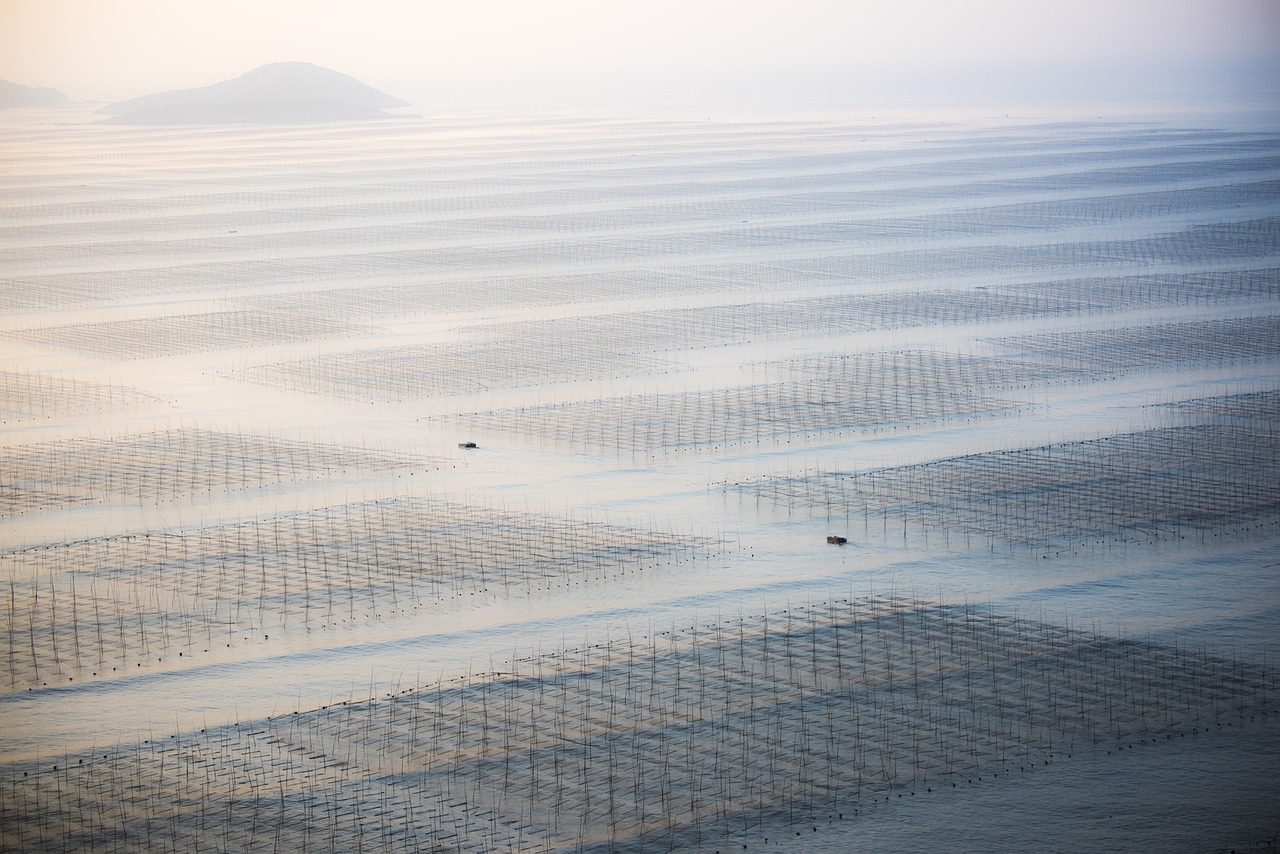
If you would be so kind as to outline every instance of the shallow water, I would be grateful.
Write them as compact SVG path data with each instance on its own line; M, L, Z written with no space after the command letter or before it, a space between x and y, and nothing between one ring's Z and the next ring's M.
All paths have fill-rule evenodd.
M750 847L756 849L821 852L954 850L971 852L1025 850L1052 852L1162 850L1199 851L1268 851L1277 846L1276 802L1280 789L1273 772L1280 755L1280 734L1275 720L1193 736L1176 744L1139 745L1124 751L1093 750L1072 755L1006 779L986 779L895 799L843 820L830 821Z
M271 473L271 453L230 452L157 492L153 484L186 465L137 452L92 478L65 453L23 482L5 474L4 581L11 581L0 757L13 762L379 696L571 645L850 595L903 594L1198 649L1273 667L1280 650L1276 508L1261 496L1215 521L1178 521L1195 535L1143 544L1105 530L1071 556L960 530L770 501L740 487L763 477L885 469L969 455L1095 439L1186 423L1167 403L1276 389L1280 127L1265 120L1036 122L976 117L946 125L882 120L514 122L492 117L331 128L148 132L80 123L76 112L4 116L0 237L4 242L0 359L27 385L3 385L6 461L68 439L112 440L171 430L253 435L332 451L350 462ZM117 611L130 620L160 620L165 651L76 665L66 647L104 643L70 632L89 618L46 596L85 568L64 564L58 544L153 534L192 537L327 507L427 497L457 502L470 522L526 512L714 541L710 555L666 554L625 567L589 556L537 590L455 589L451 595L349 611L347 621L270 622L280 590L225 594L261 609L214 645L188 635L203 610L157 569ZM850 826L823 828L801 850L933 848L957 822L974 828L968 850L1035 846L1022 829L1079 833L1063 850L1275 846L1274 779L1259 757L1276 755L1273 724L1196 743L1061 761L1018 788L1002 785L871 809ZM906 350L1022 361L1011 387L946 385L928 357L917 374L878 375L842 392L846 422L810 417L815 401L781 392L796 359L833 360ZM1142 356L1104 360L1096 345L1063 356L1082 375L1044 380L1044 351L1012 337L1114 329L1130 334ZM1238 322L1225 344L1159 344L1162 324ZM532 563L544 530L497 531L513 567ZM1197 768L1214 774L1199 817L1175 806ZM368 565L386 567L389 530L370 523ZM20 621L16 585L34 579L32 615ZM981 402L974 409L937 403L961 392ZM913 393L934 408L913 416L901 401ZM30 658L42 668L38 679L17 676ZM120 539L121 570L138 570ZM1129 780L1150 787L1122 802ZM357 548L338 537L325 554Z

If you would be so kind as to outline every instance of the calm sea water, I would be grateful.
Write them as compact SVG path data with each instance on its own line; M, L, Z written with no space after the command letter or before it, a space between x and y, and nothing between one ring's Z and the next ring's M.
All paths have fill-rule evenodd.
M734 486L764 476L823 470L858 472L980 453L1104 437L1180 423L1163 403L1275 389L1279 352L1264 332L1241 353L1196 352L1109 364L1085 382L1030 382L999 391L1011 405L993 414L881 420L868 403L860 426L787 432L777 426L793 414L765 401L730 410L715 394L776 382L787 360L909 350L1005 358L997 338L1279 317L1280 130L1268 117L1062 121L1056 118L875 119L519 121L480 117L263 131L106 128L70 110L3 116L0 239L4 246L0 357L7 372L3 445L8 456L55 443L197 428L433 458L433 466L352 469L145 495L145 458L121 462L97 489L55 458L31 474L7 475L3 544L14 584L29 580L17 553L100 537L175 534L355 502L428 497L707 536L723 544L715 556L521 594L469 596L327 626L272 625L223 647L187 646L183 659L122 661L115 672L56 663L37 682L12 679L0 697L0 751L11 762L286 712L435 681L519 656L638 630L876 591L987 604L992 610L1205 649L1273 666L1280 651L1280 589L1275 506L1255 508L1246 531L1224 527L1177 542L1100 543L1066 556L1005 542L966 545L960 534L759 500ZM1093 750L1014 779L907 797L769 844L790 850L1253 850L1275 848L1280 821L1275 721L1113 755ZM659 405L700 393L707 403L646 434L630 414L611 424L613 448L582 444L582 426L605 421L594 401L631 397ZM35 628L8 619L9 665L36 652ZM805 301L878 297L852 309L796 308ZM911 391L877 374L877 402ZM717 445L710 437L727 421L749 438ZM991 308L988 290L1039 302ZM550 405L580 408L557 420L528 415ZM38 570L60 580L78 568L56 562ZM513 561L529 561L533 544L512 541ZM827 546L827 533L849 536L846 547ZM32 377L63 385L32 392Z

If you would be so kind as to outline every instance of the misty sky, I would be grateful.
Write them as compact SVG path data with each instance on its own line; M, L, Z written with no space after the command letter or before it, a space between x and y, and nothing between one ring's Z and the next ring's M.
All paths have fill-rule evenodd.
M884 104L899 98L940 102L976 99L1096 98L1111 93L1156 98L1188 92L1221 93L1275 84L1280 63L1280 0L898 0L894 2L814 0L449 0L0 0L0 79L60 89L75 99L115 100L225 80L268 62L299 59L336 69L421 106L526 106L751 104L831 107Z

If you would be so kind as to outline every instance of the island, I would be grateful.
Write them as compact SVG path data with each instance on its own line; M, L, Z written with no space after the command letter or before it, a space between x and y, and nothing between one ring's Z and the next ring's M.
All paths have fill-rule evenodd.
M45 87L33 87L19 84L8 81L0 80L0 109L20 107L38 107L63 106L72 103L70 98L57 89Z
M289 124L376 120L396 118L385 109L409 106L406 102L371 87L345 74L305 62L280 62L262 66L233 79L203 87L152 94L108 105L97 111L110 116L106 122L130 124Z

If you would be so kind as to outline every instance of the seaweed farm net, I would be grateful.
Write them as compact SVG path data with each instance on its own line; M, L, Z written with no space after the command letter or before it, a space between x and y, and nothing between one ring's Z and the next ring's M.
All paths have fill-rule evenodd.
M1055 363L1087 369L1117 372L1128 369L1193 362L1223 363L1237 360L1273 358L1280 354L1280 315L1269 314L1241 318L1054 333L992 339L992 343L1009 352Z
M1054 383L1095 382L1107 376L1098 372L1004 358L921 350L901 350L860 353L846 353L764 362L759 364L768 372L785 377L829 380L893 389L906 385L918 385L936 392L958 388L977 388L991 390L1018 389Z
M418 281L407 284L381 284L376 281L353 287L337 287L302 293L236 296L243 303L283 311L320 309L338 316L358 317L403 316L521 306L571 304L594 295L603 298L640 294L650 295L703 293L730 289L734 272L711 265L673 265L660 269L621 269L597 272L573 272L557 274L489 276L436 286ZM753 280L765 274L754 265L741 265L738 272Z
M828 435L905 428L933 421L1005 414L1030 405L1027 401L997 392L1024 387L1032 381L1094 379L1092 374L1055 367L929 351L891 351L782 363L781 371L799 373L804 379L677 393L656 393L569 403L487 411L429 419L462 423L472 430L517 434L528 442L586 450L638 454L716 451L731 447Z
M871 330L1103 312L1119 307L1258 300L1280 295L1274 271L1245 271L1223 275L1126 277L1097 280L1061 281L1039 285L846 295L765 303L760 302L577 317L476 327L485 340L479 343L371 349L310 359L255 366L234 372L237 378L285 388L349 398L397 401L573 380L605 379L677 370L682 363L652 355L657 352L797 336L837 334ZM1022 339L1000 339L998 343L1015 347Z
M690 264L650 270L617 270L532 277L511 276L470 282L467 287L433 288L421 283L338 288L302 293L237 297L238 301L272 311L299 312L321 311L335 317L405 316L447 311L475 310L479 307L571 303L611 286L616 296L694 294L745 288L766 289L831 285L846 282L856 273L850 258L849 269L837 274L818 272L784 259L773 262L725 264ZM964 296L948 290L924 293L850 295L826 304L838 311L843 304L858 308L859 317L837 329L952 323L1069 312L1089 312L1137 306L1207 304L1280 298L1280 270L1261 268L1049 280L983 288L994 293ZM697 312L673 311L661 313L664 322L656 328L665 335L669 324L694 326L693 334L680 335L680 347L699 343L699 328L707 323ZM766 324L762 333L776 334L796 327L769 318L779 316L760 312L742 332L757 335L755 324ZM828 323L832 315L821 310L806 312L809 318ZM740 333L716 329L711 340L730 339ZM795 304L824 304L816 299ZM760 311L747 305L739 311ZM635 312L627 317L644 320ZM785 304L773 308L786 312Z
M9 764L0 769L0 835L9 851L253 850L259 848L337 851L654 851L760 841L820 822L852 821L895 795L921 795L982 780L1003 786L1078 752L1164 743L1277 714L1275 670L1173 645L1159 645L955 605L936 605L898 598L866 597L711 622L507 662L494 672L258 720Z
M855 282L951 275L991 264L1002 270L1175 261L1204 264L1215 258L1275 257L1276 240L1263 219L1187 225L1187 218L1251 216L1275 197L1276 146L1272 139L1232 137L1138 139L1131 130L1106 132L1120 145L1099 146L1083 139L1022 137L1018 146L997 146L991 138L953 145L932 142L917 155L890 156L847 144L866 128L811 128L776 147L754 134L729 145L689 125L672 138L639 142L666 148L661 155L565 129L571 158L540 148L464 153L452 164L422 161L422 149L389 148L350 157L345 172L323 158L301 177L295 147L268 173L281 143L268 142L251 180L205 183L229 162L219 156L193 189L190 164L163 143L149 148L142 175L123 164L83 192L81 182L7 180L7 261L0 303L12 309L81 305L140 294L261 290L282 282L366 282L394 287L419 282L443 302L497 276L541 277L573 266L643 276L647 269L702 260L749 263L874 249ZM636 290L610 274L570 291L574 299L633 296ZM486 305L543 298L534 287L489 293L477 286L475 299ZM1140 236L1100 241L1096 234L1123 222ZM771 285L744 275L724 280L735 288ZM920 243L940 237L960 247L920 251ZM229 235L222 228L231 217L249 227ZM1032 247L1000 244L1033 241L1048 231L1050 242ZM1044 192L1069 195L1056 201L1033 197ZM420 143L438 151L439 137Z
M1160 407L1171 408L1199 421L1212 421L1216 423L1259 422L1274 424L1280 423L1280 389L1260 391L1193 399L1170 404L1161 404Z
M775 302L760 302L644 312L492 327L494 331L529 329L528 337L580 336L588 340L625 341L632 351L647 348L687 348L711 344L748 342L760 338L864 331L909 326L929 326L1108 311L1118 308L1270 300L1280 296L1280 277L1274 269L1210 273L1090 278L974 288L851 294Z
M977 543L994 548L996 542L1060 552L1085 547L1211 537L1280 524L1280 431L1274 421L1242 425L1214 424L1163 428L1097 439L962 456L915 465L860 472L817 471L796 476L767 476L733 486L734 490L816 515L862 522L867 535L904 535L908 528L941 532L948 547Z
M506 324L483 328L488 334L522 341L531 347L545 347L562 340L580 341L633 353L657 349L686 349L713 345L747 343L758 339L834 334L909 326L926 326L1083 312L1095 308L1087 301L1034 292L1026 295L1017 289L999 290L977 289L847 295L776 302L758 302L571 318L533 323Z
M851 254L814 251L809 258L797 257L786 259L791 269L801 275L831 275L843 272L850 284L927 279L988 278L1035 273L1054 277L1091 271L1110 272L1116 267L1233 265L1274 266L1280 233L1280 218L1197 226L1140 238L1091 239L1074 241L1061 237L1052 242L1008 245L999 244L945 248L927 247L906 250Z
M1058 299L1074 299L1084 301L1091 311L1112 311L1117 309L1185 305L1206 305L1218 303L1275 301L1280 298L1280 268L1268 268L1192 272L1184 270L1166 273L1072 279L1019 284L1015 291L1028 295L1044 292Z
M146 358L355 335L372 330L313 314L278 313L244 310L78 324L16 331L12 334L26 341L120 359Z
M629 375L670 371L678 367L675 362L621 353L604 343L567 340L542 341L535 349L519 340L480 344L412 346L370 349L305 360L255 366L233 372L236 378L288 389L362 400L397 401L574 380L605 379Z
M0 448L0 517L63 506L117 499L151 502L313 479L344 472L437 468L441 461L361 448L201 429L175 429L108 439L81 438Z
M220 294L282 281L339 282L375 278L413 279L450 292L502 270L538 275L566 268L592 268L603 275L588 279L588 290L577 294L579 300L635 297L635 290L608 274L664 268L698 259L717 264L785 262L793 273L780 281L788 287L842 269L851 285L966 277L1077 272L1099 269L1106 273L1118 266L1251 264L1274 266L1280 239L1280 217L1194 225L1139 237L1106 239L1060 231L1043 242L1029 242L1036 234L968 238L960 246L909 245L922 237L885 239L873 250L843 223L732 229L677 234L585 236L577 240L550 237L536 242L509 244L339 252L284 259L268 256L116 271L14 274L6 279L0 302L13 310L97 302L129 295L200 291ZM765 288L776 276L754 281L742 275L724 280L734 290Z
M2 682L10 688L117 673L125 669L189 662L210 650L295 630L307 632L341 625L369 624L403 618L420 608L462 598L521 595L709 560L724 551L723 543L693 535L424 499L396 499L346 505L176 533L135 534L0 552L0 571L8 582L3 605L9 648Z
M158 407L164 403L162 399L133 388L109 383L92 382L54 375L30 372L0 371L0 423L12 423L45 420L66 415L115 414L134 410Z
M548 187L544 197L505 195L483 199L492 210L448 210L436 200L437 211L414 211L401 200L363 203L365 217L349 224L334 221L355 206L338 204L315 211L326 217L324 223L280 222L258 233L170 236L139 242L116 235L113 241L76 233L78 224L55 233L40 225L14 229L22 241L10 251L10 263L17 269L80 268L87 248L115 251L108 265L135 263L159 250L211 261L232 260L255 254L286 258L375 248L386 254L421 246L450 248L489 244L501 252L526 241L552 242L573 234L585 247L597 242L614 247L619 234L634 235L659 244L676 239L695 247L722 242L726 231L741 234L743 247L802 233L811 240L837 239L869 243L927 238L980 239L998 235L1084 228L1213 212L1219 216L1240 216L1237 208L1265 206L1280 193L1273 171L1271 180L1229 180L1207 187L1151 187L1147 192L1100 192L1009 203L1009 193L1035 189L990 179L936 187L895 187L892 195L855 184L838 189L829 186L833 176L792 175L786 190L756 185L757 195L751 195L751 182L734 181L737 198L708 198L704 194L717 188L692 184L645 188L630 198L621 198L630 187L603 184L574 190ZM149 224L162 234L171 234L177 221L151 215ZM500 207L514 202L541 207L537 213ZM784 155L782 166L801 165ZM931 208L924 213L910 208L922 204ZM860 156L845 154L843 166Z
M199 133L13 120L0 187L0 304L10 311L0 342L35 366L62 366L74 380L0 376L0 399L22 424L0 456L0 520L17 534L0 552L0 698L13 714L0 775L0 850L642 851L734 848L867 814L885 801L998 779L996 809L1024 804L1032 770L1089 752L1089 767L1044 784L1064 817L1104 751L1162 744L1277 713L1266 548L1214 540L1280 524L1276 392L1149 406L1219 388L1240 392L1280 360L1280 137L1273 128L1197 130L1133 122L681 121L494 119L478 117ZM1036 580L1025 561L958 560L1001 601L1079 599L1109 620L1154 613L1267 656L1246 662L968 607L864 595L866 583L892 574L901 586L946 574L940 548L997 548L1098 551L1101 557ZM698 518L767 545L748 567L723 541L677 524L626 525L399 494L409 473L447 464L396 452L276 439L266 425L296 439L368 432L382 448L428 447L459 427L516 437L443 478L484 491ZM133 411L129 391L90 384L110 361L170 358L143 371L201 428L243 419L262 435L93 423L93 413ZM380 674L495 656L508 638L513 659L440 684L372 688ZM795 565L824 514L886 544ZM849 581L849 599L725 620L745 597L793 598L837 579ZM934 462L866 472L835 454L856 444L876 458ZM1128 544L1199 539L1168 564ZM742 504L688 491L710 467ZM1128 434L985 454L997 433L1027 445L1119 432ZM666 607L704 614L691 628L652 628ZM546 638L583 624L599 636L578 646ZM620 466L608 453L671 456L665 464ZM823 454L830 470L800 471L796 448ZM1195 750L1170 750L1153 771L1193 764ZM534 450L534 445L602 452L599 460ZM1090 327L1074 336L974 339ZM368 667L371 697L346 698ZM171 711L183 731L146 732ZM775 458L778 477L741 480ZM1232 586L1214 603L1185 593ZM272 717L230 724L248 706ZM1256 782L1230 769L1236 794ZM981 809L978 793L949 806Z

